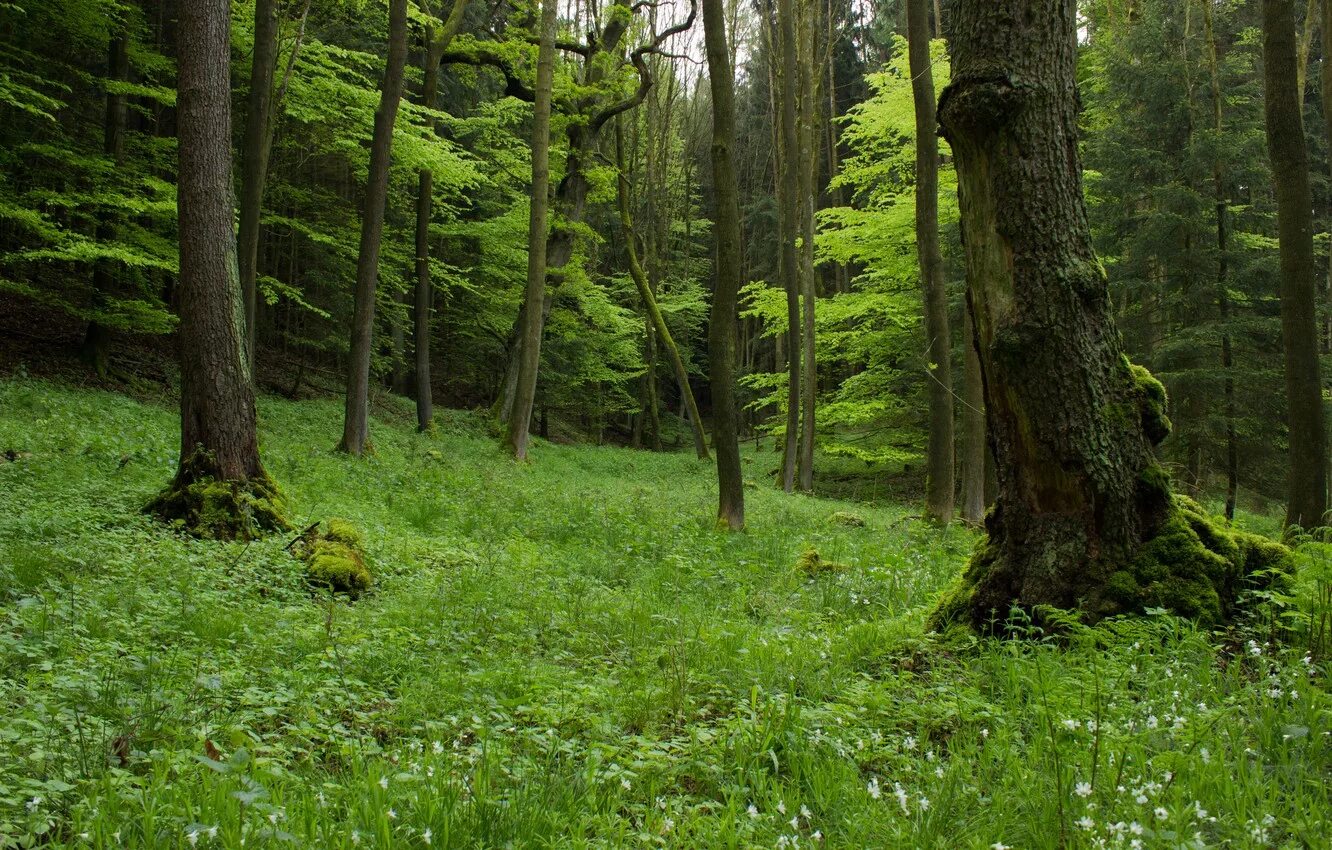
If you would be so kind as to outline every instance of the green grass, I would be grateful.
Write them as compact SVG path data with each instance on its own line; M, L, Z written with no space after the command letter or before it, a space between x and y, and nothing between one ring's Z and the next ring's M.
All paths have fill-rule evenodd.
M749 458L748 534L714 531L713 469L688 455L537 444L532 465L514 466L468 415L445 412L434 436L413 435L407 410L393 402L371 429L377 454L359 461L335 453L339 404L261 400L264 461L290 498L294 526L344 516L363 529L377 589L354 604L312 595L283 535L248 545L184 540L139 512L175 469L176 413L109 394L17 379L0 384L0 449L17 457L0 465L0 847L582 847L773 848L1327 847L1330 765L1323 632L1299 625L1278 644L1265 620L1220 636L1162 616L1075 630L1061 641L983 642L923 635L923 611L963 564L973 538L917 523L908 507L886 508L778 494L766 482L771 453ZM1327 558L1311 547L1292 611L1326 611ZM810 578L795 567L807 546L851 568ZM839 511L859 514L864 528L829 519Z

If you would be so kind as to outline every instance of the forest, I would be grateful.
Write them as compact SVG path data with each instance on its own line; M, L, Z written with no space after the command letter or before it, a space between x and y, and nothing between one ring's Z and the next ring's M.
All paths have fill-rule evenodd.
M0 848L927 848L973 850L1332 847L1332 456L1332 0L0 0Z

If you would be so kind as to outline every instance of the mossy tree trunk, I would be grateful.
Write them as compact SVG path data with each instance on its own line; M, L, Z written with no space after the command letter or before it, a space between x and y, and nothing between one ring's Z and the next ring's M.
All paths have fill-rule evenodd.
M259 459L255 399L245 352L244 311L238 277L231 164L230 7L227 0L199 0L180 6L178 95L180 276L177 291L180 319L178 335L181 371L181 451L177 475L171 486L148 507L152 512L183 523L188 531L208 537L248 537L260 530L283 526L278 496Z
M712 99L713 125L711 155L716 203L716 278L709 323L709 351L714 427L714 450L717 456L719 492L718 525L734 532L745 528L742 467L739 452L739 417L735 397L735 364L737 341L738 299L741 282L741 227L738 183L734 164L735 126L734 81L730 51L727 46L726 17L722 0L702 0L706 54Z
M1172 501L1168 479L1154 461L1152 447L1168 433L1164 391L1145 371L1128 363L1112 318L1106 277L1093 252L1082 192L1075 79L1077 0L958 0L949 20L954 75L939 104L939 119L956 159L968 284L999 486L996 507L987 520L988 542L936 614L936 621L961 618L978 627L1006 618L1011 606L1079 608L1094 618L1155 604L1207 620L1222 619L1241 559L1235 543L1225 543L1226 555L1214 554L1200 538L1221 535Z

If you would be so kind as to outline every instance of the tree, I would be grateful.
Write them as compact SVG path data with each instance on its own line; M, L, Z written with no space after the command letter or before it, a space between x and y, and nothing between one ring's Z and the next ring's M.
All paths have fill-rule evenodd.
M241 285L244 301L246 324L246 356L252 372L254 367L257 313L257 269L262 203L271 146L270 130L273 113L273 86L277 68L279 47L279 24L277 0L255 0L254 42L247 115L242 155L242 173L238 243Z
M556 0L542 0L532 137L532 170L531 203L529 219L527 288L525 292L518 378L513 412L508 423L507 446L517 460L526 460L530 422L535 401L544 315L543 306L547 268L547 237L550 175L549 167L551 107L553 89L556 12Z
M713 403L714 447L717 457L719 494L718 525L735 532L744 528L744 493L738 441L739 417L735 397L736 326L741 275L741 233L738 186L733 159L735 140L734 78L727 41L725 10L721 0L703 0L704 35L713 113L711 156L716 204L715 285L709 327L710 377Z
M285 527L280 496L260 463L255 399L244 351L243 311L237 271L230 141L230 7L227 0L199 0L180 6L178 92L180 278L177 293L180 317L179 345L181 373L181 448L177 474L170 487L150 504L149 510L202 537L250 538L261 531Z
M963 406L962 416L961 501L960 515L963 522L974 525L982 521L986 507L985 489L987 456L985 404L980 361L976 349L970 305L964 305L963 355L964 359L964 394L960 400Z
M782 487L785 492L793 492L798 462L798 438L800 419L801 347L800 281L797 248L799 225L799 148L797 120L797 71L794 0L778 0L777 9L778 31L776 35L781 59L776 96L779 106L776 122L779 128L777 153L778 225L780 252L780 269L787 300L787 323L788 380L786 402L787 410L782 472Z
M916 242L924 301L924 324L927 341L929 380L927 386L929 408L926 489L926 516L937 522L947 523L952 520L954 501L954 440L951 368L951 337L948 318L947 291L939 239L938 214L938 179L939 159L935 128L935 98L931 71L929 0L907 0L909 62L916 120Z
M1294 0L1263 0L1265 114L1268 144L1277 198L1281 275L1280 296L1290 443L1286 525L1313 528L1322 524L1327 506L1327 455L1316 321L1312 209L1308 156L1304 135Z
M353 455L362 455L368 439L369 377L380 252L388 190L390 158L395 124L402 93L407 50L407 0L391 0L389 7L389 41L385 75L382 82L379 107L376 111L358 257L343 435L339 448Z
M954 74L939 103L938 118L956 158L969 290L999 482L996 506L987 520L988 541L935 611L935 625L955 619L983 628L1019 606L1035 613L1043 605L1080 610L1091 619L1157 605L1210 623L1226 619L1250 573L1288 558L1285 550L1215 525L1193 503L1173 497L1168 477L1151 451L1169 432L1164 388L1144 370L1129 363L1112 320L1105 273L1093 253L1082 193L1075 77L1077 0L960 0L953 7L950 31Z
M815 319L817 287L814 268L816 188L819 135L815 131L819 111L817 105L818 87L822 77L815 59L820 5L816 0L800 0L797 25L798 91L798 144L797 175L799 250L799 283L801 307L801 344L802 360L800 387L801 426L798 454L798 486L803 493L813 491L813 464L816 429L815 419L818 384L815 337Z

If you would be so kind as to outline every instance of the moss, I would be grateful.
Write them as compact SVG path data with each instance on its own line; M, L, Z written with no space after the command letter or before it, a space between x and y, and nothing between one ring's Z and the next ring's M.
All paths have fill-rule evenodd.
M274 482L264 473L245 480L220 480L213 475L216 465L209 453L198 449L182 466L171 486L148 504L146 510L196 538L224 540L252 540L267 532L283 530L289 527L285 517L285 500Z
M306 563L307 579L311 586L356 598L371 587L373 580L362 550L363 535L352 523L341 519L329 519L323 530L313 529L302 539L300 547L293 552Z
M1144 433L1155 447L1168 437L1173 427L1168 415L1168 396L1164 385L1144 367L1136 364L1129 363L1128 368L1136 393L1141 421Z
M866 525L865 520L859 515L852 512L839 511L829 515L828 522L837 526L860 528Z
M964 625L973 623L973 612L976 607L978 590L981 579L993 569L998 558L997 549L987 541L974 552L965 569L950 585L941 592L933 609L927 619L927 630L941 632L954 625Z
M810 547L805 549L796 562L796 569L807 575L812 576L829 573L841 572L849 569L849 565L840 562L824 560L816 549Z

